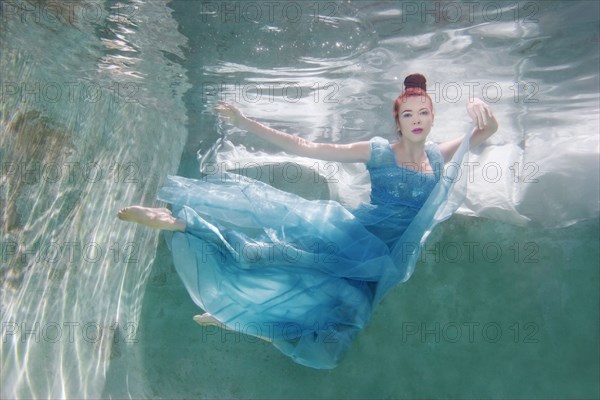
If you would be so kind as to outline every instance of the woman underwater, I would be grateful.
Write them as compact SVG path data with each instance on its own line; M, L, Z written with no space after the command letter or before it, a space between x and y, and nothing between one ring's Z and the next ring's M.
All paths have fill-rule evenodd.
M216 110L223 119L296 155L328 161L365 163L371 178L371 202L350 211L335 201L310 201L251 179L211 177L199 180L170 176L157 197L172 205L173 210L133 206L121 209L118 218L169 231L168 240L176 268L194 302L207 313L193 318L199 323L250 333L269 341L296 362L314 368L333 369L341 360L358 332L365 327L374 308L391 287L408 279L412 273L422 245L432 228L452 213L458 204L442 218L438 212L448 206L448 196L454 181L443 176L443 166L451 160L459 165L469 146L476 146L496 132L498 124L489 107L478 98L467 103L467 110L475 125L471 133L438 145L426 141L434 121L433 102L426 92L425 76L414 74L404 79L405 89L395 102L393 109L399 140L392 144L380 137L348 144L315 143L265 126L244 116L236 107L222 101ZM250 247L261 256L248 261L241 250Z

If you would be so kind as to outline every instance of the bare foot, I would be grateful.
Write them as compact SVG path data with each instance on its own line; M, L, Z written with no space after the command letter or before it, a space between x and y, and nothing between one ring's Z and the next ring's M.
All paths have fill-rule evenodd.
M120 210L117 217L122 220L138 223L153 228L174 231L185 231L185 223L182 221L175 218L171 213L171 211L165 208L150 208L138 206L130 206Z
M225 329L227 329L226 325L215 319L212 315L208 313L205 313L201 315L197 315L193 317L194 321L203 326L216 326Z
M230 330L226 325L219 321L215 318L209 313L205 313L201 315L197 315L193 317L194 321L203 326L215 326L223 329ZM255 335L251 335L268 342L272 342L271 338Z

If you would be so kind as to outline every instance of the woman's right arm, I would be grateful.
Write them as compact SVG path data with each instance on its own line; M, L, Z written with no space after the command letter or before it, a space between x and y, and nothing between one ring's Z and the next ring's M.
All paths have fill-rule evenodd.
M219 101L220 107L215 109L219 114L223 118L233 125L249 132L279 147L284 151L305 157L328 161L347 162L367 162L370 157L370 143L367 141L343 144L317 143L274 129L252 120L243 115L239 109L232 105L225 102Z

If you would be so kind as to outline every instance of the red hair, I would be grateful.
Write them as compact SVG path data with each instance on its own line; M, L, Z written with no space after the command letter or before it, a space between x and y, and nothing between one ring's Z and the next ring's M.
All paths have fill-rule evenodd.
M393 111L395 123L398 129L400 125L399 120L399 112L401 104L411 97L421 97L424 104L428 100L432 112L433 110L433 103L426 91L426 78L421 74L412 74L406 77L404 81L405 90L399 95L394 104Z

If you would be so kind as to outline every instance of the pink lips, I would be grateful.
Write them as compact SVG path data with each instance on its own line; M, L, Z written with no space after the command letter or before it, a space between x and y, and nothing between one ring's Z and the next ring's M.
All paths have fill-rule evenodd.
M416 128L412 130L412 133L418 134L422 132L424 130L421 128Z

